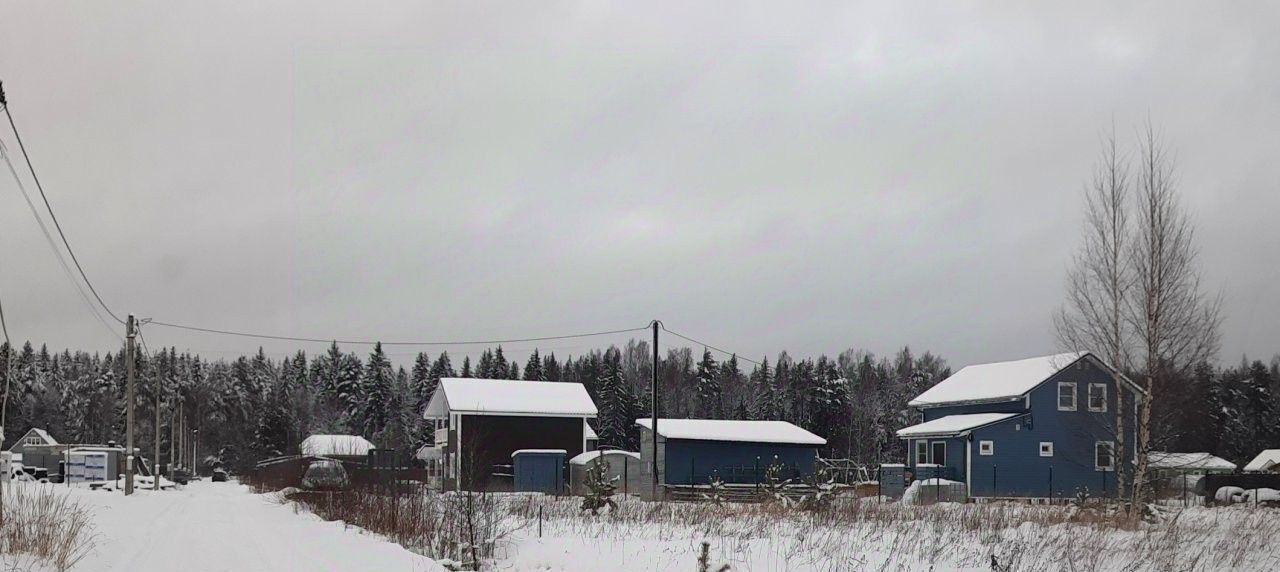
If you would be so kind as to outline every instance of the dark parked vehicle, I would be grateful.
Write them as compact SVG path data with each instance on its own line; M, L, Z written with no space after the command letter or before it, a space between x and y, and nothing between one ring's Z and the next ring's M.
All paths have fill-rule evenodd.
M228 474L225 470L221 469L215 469L212 473L212 478L210 479L214 482L224 482L228 481Z
M309 490L340 490L346 488L349 482L348 476L341 463L333 459L320 458L312 461L308 466L301 481L302 488Z

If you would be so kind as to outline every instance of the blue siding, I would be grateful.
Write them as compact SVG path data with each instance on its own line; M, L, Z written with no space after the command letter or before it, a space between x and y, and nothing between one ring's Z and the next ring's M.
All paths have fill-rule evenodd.
M541 492L551 494L558 494L562 492L564 484L563 469L565 462L565 454L561 453L535 452L515 453L512 460L514 490L518 492Z
M945 443L946 449L942 477L963 482L965 478L966 441L965 437L954 437L950 438L933 438L914 440L909 440L909 458L907 465L917 479L926 478L931 478L931 475L923 475L917 468L916 447L918 442L925 442L929 451L929 463L938 464L937 459L932 456L935 443Z
M997 413L1018 413L1026 411L1024 398L1011 401L974 405L958 405L927 408L922 410L924 422L930 421L950 415L986 412Z
M766 467L776 459L787 467L786 479L807 476L813 472L817 450L817 446L733 442L666 439L665 444L665 484L680 485L700 484L707 484L714 471L725 483L753 484L757 482L757 466L761 478Z
M1087 359L1058 373L1030 393L1030 416L1017 418L976 430L971 434L972 444L970 496L1045 497L1064 498L1086 489L1091 496L1115 496L1115 472L1095 469L1094 449L1096 441L1115 441L1115 387L1109 374ZM1107 412L1088 412L1088 386L1091 382L1107 385ZM1075 411L1058 411L1058 382L1075 383L1077 388L1077 406ZM1126 390L1126 446L1132 452L1133 404L1132 393ZM979 443L984 440L993 441L993 455L980 455ZM1040 442L1053 442L1053 457L1040 456ZM1131 467L1131 457L1115 462ZM982 412L981 406L974 406L969 412Z

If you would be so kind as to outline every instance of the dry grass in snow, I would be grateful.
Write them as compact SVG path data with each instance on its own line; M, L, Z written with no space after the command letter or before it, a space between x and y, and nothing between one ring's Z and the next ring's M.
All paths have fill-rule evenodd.
M378 532L427 555L496 570L562 570L567 571L696 569L704 541L710 544L709 561L713 570L726 563L735 571L982 570L1048 571L1053 570L1106 570L1124 572L1155 570L1280 570L1280 510L1244 507L1161 509L1159 522L1132 524L1113 516L1103 507L1037 506L1021 504L946 504L917 506L840 498L819 512L802 511L776 504L725 505L682 503L646 503L626 498L616 511L595 517L581 513L581 499L522 494L473 495L470 513L463 504L468 495L427 493L417 500L400 500L394 509L381 500L355 497L340 510L319 508L327 516Z
M51 569L61 571L68 570L87 555L92 548L91 513L66 492L48 485L30 484L6 484L3 491L3 511L0 515L0 552L5 570Z

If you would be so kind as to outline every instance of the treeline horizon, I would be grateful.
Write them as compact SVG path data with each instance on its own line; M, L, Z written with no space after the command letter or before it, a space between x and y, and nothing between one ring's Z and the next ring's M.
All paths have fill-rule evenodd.
M647 340L632 340L563 359L534 350L522 360L509 358L501 346L484 350L474 364L468 355L457 365L449 353L418 353L409 367L392 365L380 343L366 354L343 351L336 343L315 356L301 350L276 360L263 353L211 359L169 348L136 355L135 441L145 456L154 451L156 392L161 400L161 457L166 458L179 409L189 429L199 429L202 462L217 461L240 471L262 459L296 452L306 435L329 433L364 435L379 446L414 451L433 437L421 414L442 376L583 383L601 412L593 424L602 445L638 450L637 418L651 416L652 351ZM785 351L747 366L735 355L719 361L708 348L669 347L659 363L660 416L677 418L764 419L789 421L829 440L822 456L853 459L862 463L901 462L907 453L894 431L920 420L906 401L953 373L946 360L928 351L917 356L907 345L890 357L851 347L835 357L793 358ZM47 430L62 443L125 442L126 352L50 351L27 342L16 352L0 344L0 372L14 367L5 425L6 448L33 426ZM1153 408L1153 450L1207 451L1241 464L1262 449L1280 445L1280 356L1269 362L1243 360L1234 368L1201 363L1188 379L1170 379Z

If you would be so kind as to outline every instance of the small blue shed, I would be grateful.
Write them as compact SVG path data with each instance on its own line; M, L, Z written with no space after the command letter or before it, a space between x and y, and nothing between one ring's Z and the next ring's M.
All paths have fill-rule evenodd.
M513 473L513 484L515 492L540 492L548 494L560 494L564 492L564 468L567 451L562 449L524 449L515 451L512 455Z
M657 424L658 442L657 456L659 482L666 485L705 485L716 475L726 484L755 484L762 481L764 473L771 464L782 465L782 479L800 478L813 473L818 448L826 444L826 440L793 424L781 421L710 420L704 419L660 419ZM652 479L652 467L654 456L652 419L640 419L636 422L641 428L641 463L648 479Z

